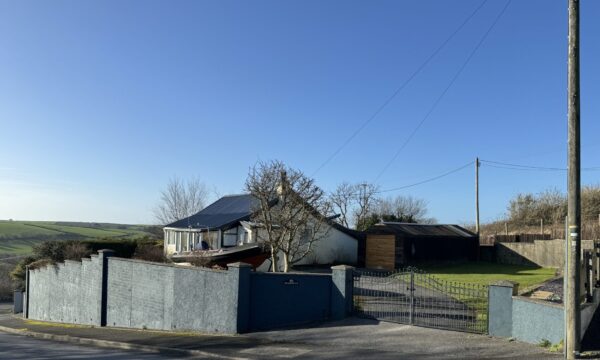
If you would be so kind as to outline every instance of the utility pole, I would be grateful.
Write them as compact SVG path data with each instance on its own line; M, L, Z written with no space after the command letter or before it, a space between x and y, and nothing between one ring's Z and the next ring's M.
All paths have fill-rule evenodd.
M476 179L475 183L476 191L476 232L479 237L480 231L480 224L479 203L479 168L480 164L479 159L477 156L475 163L476 171Z
M580 255L581 251L580 232L581 223L580 180L580 92L579 51L579 0L569 0L568 5L568 162L568 242L567 246L568 254L567 277L566 320L565 324L566 328L566 359L576 359L580 351L580 324L581 320L580 307Z

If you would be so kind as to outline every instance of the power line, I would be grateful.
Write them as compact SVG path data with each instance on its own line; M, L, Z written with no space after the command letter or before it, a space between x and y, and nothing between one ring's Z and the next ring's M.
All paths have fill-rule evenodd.
M512 0L508 0L502 9L479 41L448 84L444 90L436 100L432 106L416 127L397 151L388 163L384 167L376 177L374 182L377 182L380 178L396 159L404 148L405 148L417 132L437 107L448 91L453 85L486 39L506 11Z
M439 46L435 50L390 96L381 104L377 110L341 144L313 173L311 176L312 177L324 167L336 156L370 123L374 120L405 87L421 72L456 35L479 11L489 0L484 0Z
M486 163L487 166L498 168L514 170L535 171L567 171L567 168L547 167L536 166L507 163L495 161L487 160L480 160L481 162ZM580 170L593 171L600 170L600 167L596 166L597 167L589 167L583 168Z
M383 193L396 191L420 185L431 182L450 175L466 168L474 164L474 161L470 161L470 162L459 167L446 172L441 174L424 180L414 183L406 185L388 189L375 191L374 193Z

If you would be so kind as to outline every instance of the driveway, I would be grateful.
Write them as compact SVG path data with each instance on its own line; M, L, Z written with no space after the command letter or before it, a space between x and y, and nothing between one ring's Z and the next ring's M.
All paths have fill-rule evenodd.
M247 336L259 339L297 345L288 351L291 358L340 359L360 358L365 359L408 359L423 360L446 359L563 359L561 354L550 353L535 345L481 335L411 326L365 319L350 318L342 321L325 324L315 328L283 330L249 334ZM286 352L282 347L280 353Z

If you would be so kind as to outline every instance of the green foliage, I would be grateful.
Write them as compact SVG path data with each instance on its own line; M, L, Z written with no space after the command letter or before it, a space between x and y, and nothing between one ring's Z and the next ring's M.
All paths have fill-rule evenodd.
M548 339L541 339L539 343L538 342L538 346L545 348L549 348L552 344Z
M549 347L548 351L558 353L563 352L564 344L564 340L563 342L562 338L560 342Z
M364 231L371 227L372 226L380 222L380 219L378 214L370 214L366 216L366 217L358 219L356 225L356 230L360 231Z
M11 272L10 276L14 282L16 289L20 289L24 290L25 286L26 269L28 265L38 260L39 259L33 256L29 256L22 259Z
M411 215L400 215L400 216L392 214L383 214L371 213L365 217L358 220L356 226L358 231L365 231L372 226L380 222L380 221L389 222L417 223L416 219Z
M38 267L61 262L65 260L79 260L92 254L104 249L109 249L115 251L115 256L125 258L132 258L136 252L137 246L157 246L157 240L147 237L137 239L122 240L106 239L102 239L78 241L74 240L58 241L50 241L37 244L33 247L33 254L24 258L19 262L11 273L11 277L15 283L16 288L24 289L25 285L24 283L27 266L31 267ZM156 254L155 250L152 254ZM160 251L162 255L162 248Z

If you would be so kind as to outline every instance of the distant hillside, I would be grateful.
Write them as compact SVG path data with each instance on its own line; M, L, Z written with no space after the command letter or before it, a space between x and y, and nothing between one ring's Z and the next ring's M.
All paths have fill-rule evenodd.
M0 220L0 254L25 254L31 252L31 247L37 243L45 241L62 240L77 240L107 238L114 239L127 239L138 238L146 236L151 237L157 237L159 233L154 226L101 223L69 222L16 221L10 221Z

